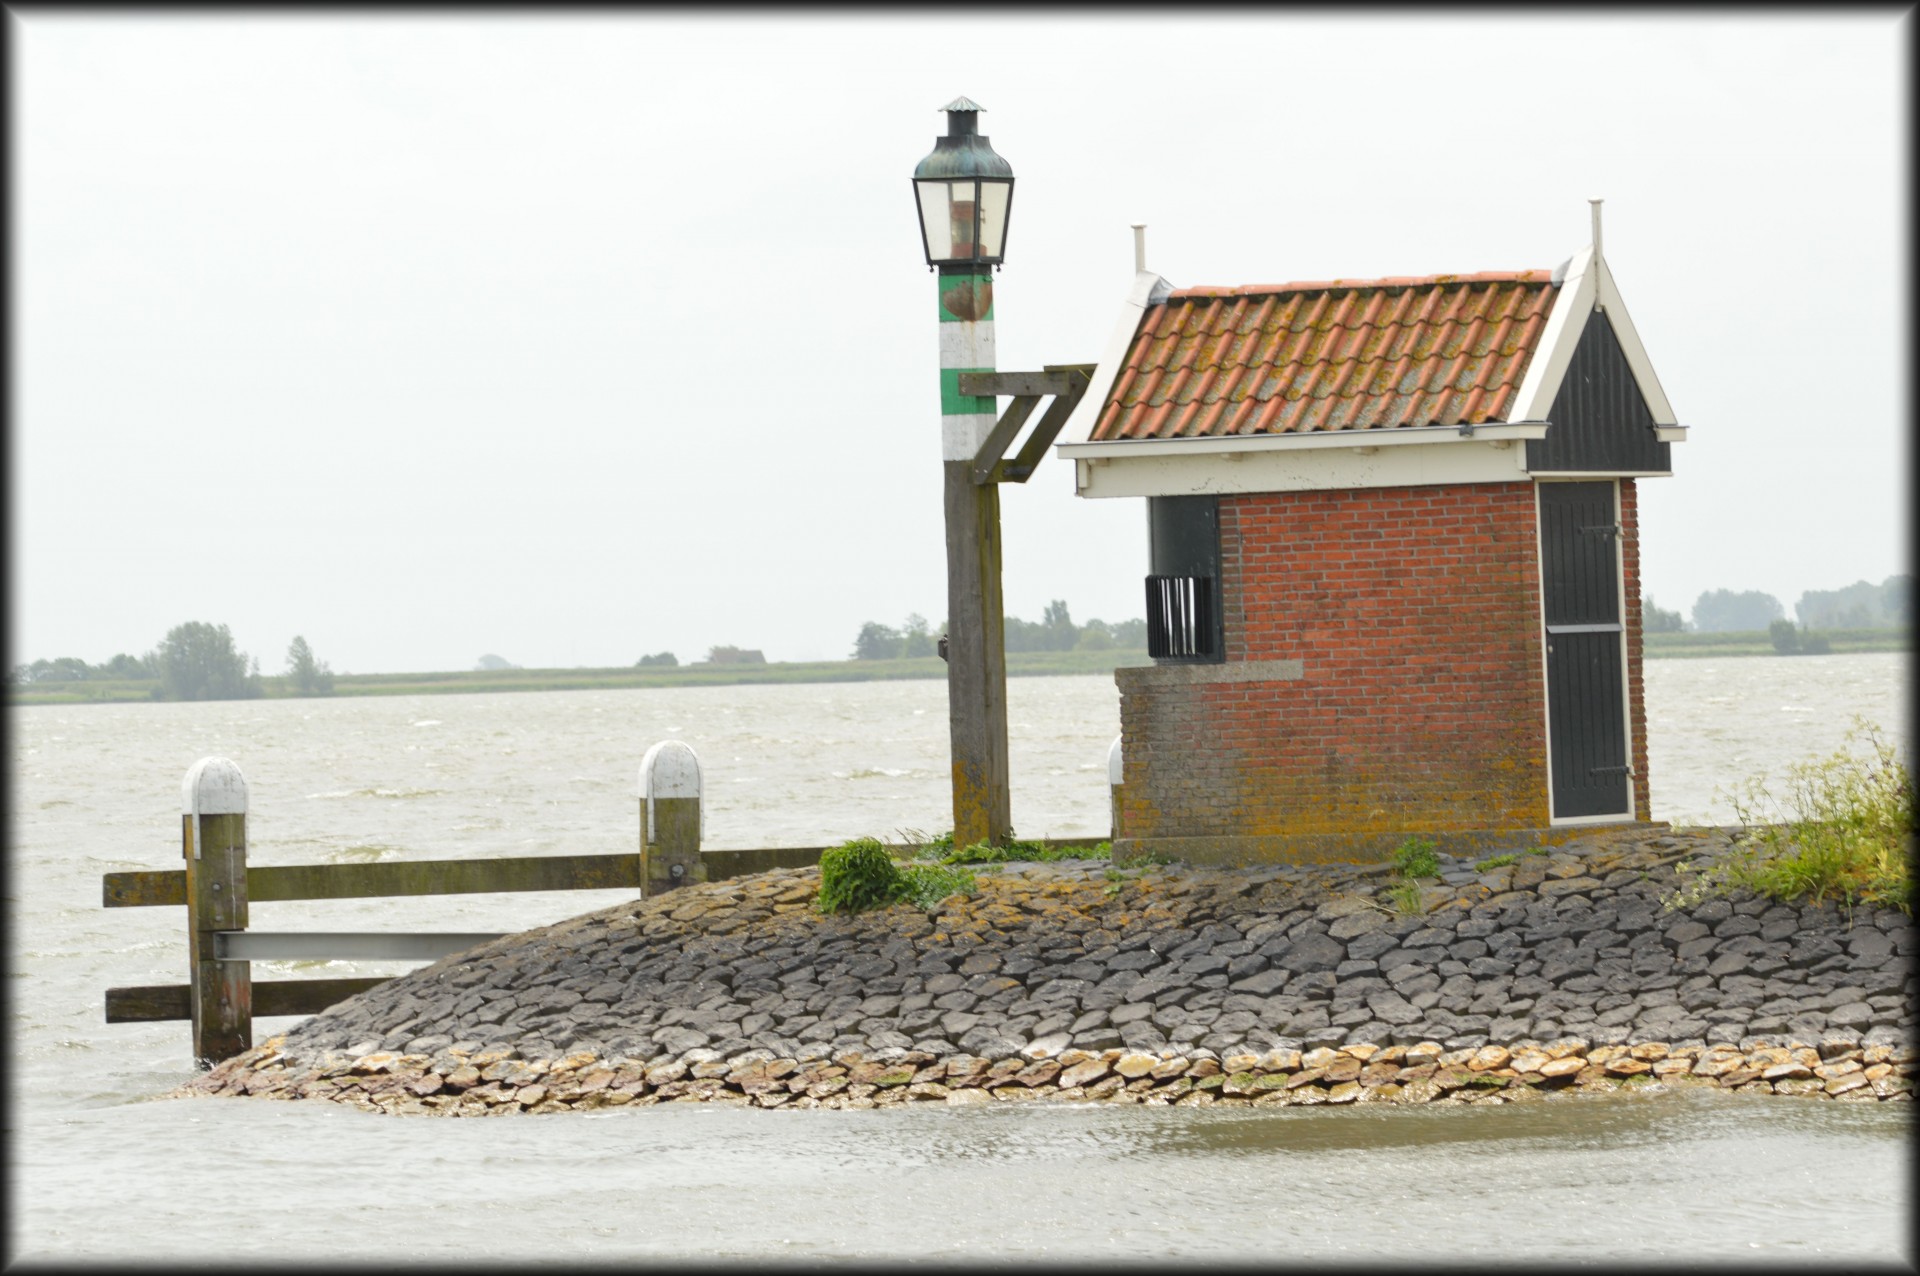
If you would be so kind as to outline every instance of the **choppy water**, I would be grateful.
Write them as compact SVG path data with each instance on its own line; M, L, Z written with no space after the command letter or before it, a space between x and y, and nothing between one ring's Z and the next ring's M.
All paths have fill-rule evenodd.
M860 834L947 826L944 687L937 682L10 709L11 1254L16 1257L557 1260L602 1257L816 1260L824 1257L1055 1258L1717 1258L1748 1263L1906 1256L1908 1105L1820 1104L1689 1093L1496 1108L1219 1111L1090 1106L772 1113L690 1105L497 1121L401 1120L318 1104L146 1101L187 1076L185 1025L104 1025L105 987L183 980L182 916L176 909L101 910L101 873L177 864L180 776L201 755L231 756L249 776L251 861L269 863L615 850L636 838L636 766L647 745L669 736L691 742L704 760L710 846L816 845ZM1715 788L1837 747L1856 713L1905 742L1905 657L1888 655L1647 663L1654 815L1692 823L1731 819ZM1106 749L1117 729L1117 695L1109 679L1014 679L1009 686L1015 824L1024 835L1104 834ZM519 930L618 901L620 892L254 905L259 929ZM256 977L395 973L404 965L256 962ZM230 1191L182 1193L181 1173L205 1165ZM262 1037L291 1021L261 1019Z

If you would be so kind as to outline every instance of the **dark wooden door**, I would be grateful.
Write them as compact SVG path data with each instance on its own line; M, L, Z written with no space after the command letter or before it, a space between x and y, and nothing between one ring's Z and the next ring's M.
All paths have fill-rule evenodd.
M1627 729L1624 698L1624 648L1620 596L1618 528L1613 481L1541 483L1540 498L1551 788L1555 818L1631 814Z

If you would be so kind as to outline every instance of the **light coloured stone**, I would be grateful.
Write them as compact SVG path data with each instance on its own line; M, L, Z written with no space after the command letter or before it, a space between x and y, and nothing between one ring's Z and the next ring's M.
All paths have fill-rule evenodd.
M1051 1058L1067 1048L1071 1039L1067 1033L1056 1033L1034 1040L1022 1048L1021 1055L1032 1060L1045 1060Z
M1536 1070L1544 1077L1554 1078L1578 1074L1587 1066L1583 1059L1573 1056L1566 1056L1551 1059Z
M1324 1069L1333 1063L1339 1056L1337 1051L1328 1047L1320 1047L1306 1052L1301 1056L1301 1066L1310 1069Z
M1485 1072L1505 1066L1511 1057L1510 1052L1504 1047L1497 1045L1490 1045L1473 1052L1467 1062L1469 1069L1476 1072Z
M1637 1044L1630 1049L1631 1058L1651 1063L1663 1060L1670 1054L1670 1047L1668 1043L1655 1041Z
M1063 1087L1084 1087L1106 1075L1109 1071L1108 1064L1097 1058L1090 1058L1062 1070L1058 1080Z
M1113 1070L1126 1079L1130 1080L1148 1075L1161 1062L1156 1056L1135 1052L1122 1055L1113 1064Z

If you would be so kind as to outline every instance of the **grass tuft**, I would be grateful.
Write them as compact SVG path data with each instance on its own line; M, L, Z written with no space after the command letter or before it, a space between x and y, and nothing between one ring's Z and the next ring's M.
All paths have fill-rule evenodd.
M1400 875L1408 879L1430 878L1439 876L1440 869L1433 842L1417 837L1408 837L1394 853L1393 862Z
M1817 906L1834 897L1850 911L1856 903L1895 907L1911 915L1912 780L1906 763L1872 725L1856 718L1845 748L1827 757L1796 764L1785 776L1783 793L1776 793L1764 776L1756 777L1727 796L1744 831L1736 840L1733 854L1712 870L1700 871L1677 865L1682 876L1693 878L1666 898L1667 908L1684 908L1705 898L1737 889L1788 903L1808 898ZM1865 753L1852 747L1864 737Z
M957 894L970 896L978 890L977 880L971 872L936 864L912 864L902 867L876 838L861 838L827 850L821 857L821 884L815 906L823 913L857 913L905 901L924 909L933 909L943 900Z

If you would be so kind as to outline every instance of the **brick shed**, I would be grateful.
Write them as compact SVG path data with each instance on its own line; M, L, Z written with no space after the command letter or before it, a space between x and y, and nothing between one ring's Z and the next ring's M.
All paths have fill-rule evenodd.
M1144 497L1147 515L1146 593L1152 667L1119 669L1123 748L1116 851L1154 849L1205 862L1382 857L1414 833L1456 850L1562 838L1589 825L1649 819L1635 482L1671 473L1670 445L1684 438L1600 253L1596 206L1594 244L1553 270L1179 289L1142 269L1086 398L1059 445L1082 497Z

